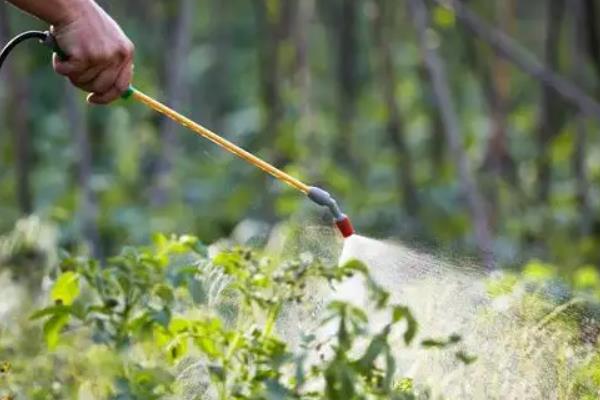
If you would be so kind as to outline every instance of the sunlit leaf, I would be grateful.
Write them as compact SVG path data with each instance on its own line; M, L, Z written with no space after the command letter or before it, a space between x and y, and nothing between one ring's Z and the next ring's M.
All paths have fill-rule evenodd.
M576 270L574 275L573 280L575 287L581 289L585 289L600 288L600 274L596 268L592 266L585 266Z
M407 325L406 330L403 336L404 340L407 345L411 343L415 336L417 332L418 326L417 322L411 312L409 308L404 306L394 306L392 313L392 321L395 323L401 320L406 320Z
M188 350L188 337L184 335L177 335L167 344L166 348L166 352L170 361L173 363L177 361L186 355Z
M536 260L532 260L524 266L523 271L523 276L530 279L540 281L549 279L555 277L555 268L553 265L549 264Z
M61 313L53 316L44 324L43 329L45 339L47 345L50 350L54 350L59 342L60 334L63 327L68 323L69 319L69 314L65 313Z
M445 7L439 6L435 6L433 9L433 19L436 25L442 28L452 28L455 24L455 17L454 12L450 9Z
M474 363L477 359L477 357L473 355L470 355L463 351L459 351L455 353L455 356L462 362L467 365Z
M71 305L80 293L80 277L78 273L72 271L68 271L61 274L52 288L51 295L52 300L56 303L62 304L67 306Z

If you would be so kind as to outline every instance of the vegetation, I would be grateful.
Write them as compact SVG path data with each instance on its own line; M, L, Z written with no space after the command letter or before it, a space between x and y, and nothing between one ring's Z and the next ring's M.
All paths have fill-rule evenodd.
M600 173L595 159L599 72L597 10L593 1L579 0L567 7L565 1L521 2L350 0L318 1L161 1L151 4L134 0L124 3L102 2L137 44L135 85L309 183L321 185L335 194L362 233L378 236L392 236L465 253L493 252L495 266L517 266L525 259L539 257L570 269L582 264L598 264L595 190ZM153 232L193 232L208 242L227 236L243 218L271 223L312 213L313 206L269 177L138 105L125 102L108 107L85 107L82 97L51 74L47 51L32 44L16 51L0 81L0 111L5 134L0 137L1 189L0 228L6 233L20 214L35 213L61 226L61 245L100 256L116 253L122 245L144 244ZM3 5L0 9L0 42L27 28L44 28L31 18Z
M102 265L96 260L62 254L59 268L48 268L42 281L53 280L32 304L15 306L7 316L14 321L0 332L1 397L11 399L87 398L104 399L433 399L430 389L405 376L395 360L406 350L417 347L445 352L477 374L479 348L465 349L458 334L432 337L417 336L420 327L407 307L391 302L390 294L370 278L367 267L355 260L341 266L330 266L306 255L298 260L279 259L261 254L260 250L239 247L212 253L194 237L154 235L152 246L125 249ZM542 368L545 379L553 379L548 389L562 398L593 399L600 389L600 353L597 348L600 276L591 266L578 269L569 285L557 276L557 267L536 261L528 263L521 273L501 273L489 279L486 287L493 300L507 304L519 324L505 328L519 330L491 346L506 345L510 353L524 346L530 360L547 362ZM363 276L369 298L367 308L326 296L318 302L309 295L356 274ZM18 273L23 262L29 263L33 256L39 260L52 256L24 241L18 230L37 221L26 221L4 240L19 243L8 259L11 286L4 281L4 288L20 287ZM506 309L498 315L493 302L480 315L481 323L508 315ZM20 299L35 298L38 286L22 292ZM384 325L375 321L386 315Z
M50 304L34 313L16 329L26 329L27 337L10 336L2 342L4 396L35 399L84 397L124 399L181 398L256 399L328 398L413 399L410 381L397 376L389 338L394 330L400 329L405 346L412 343L419 326L405 306L389 304L389 294L369 278L366 267L355 260L340 267L323 265L317 261L278 261L259 255L256 251L242 248L226 250L209 259L205 247L191 236L171 237L156 235L150 248L127 248L101 268L96 260L63 257L58 274L49 292ZM381 331L371 332L368 313L346 302L332 301L321 318L332 327L331 336L304 335L295 349L278 334L276 325L290 304L303 302L309 281L313 288L320 281L334 283L354 274L366 275L373 309L389 313L389 321ZM454 336L446 341L434 340L424 341L423 346L443 348L461 340ZM456 353L466 364L474 361L467 354ZM31 338L42 336L46 342L32 345Z
M553 394L560 399L593 399L600 394L599 312L600 282L599 156L600 76L600 10L593 0L527 2L470 0L180 0L107 2L100 0L136 43L136 86L304 181L324 187L335 195L362 235L394 238L441 252L473 256L482 269L497 269L486 282L491 300L483 306L482 324L509 313L517 318L520 337L508 336L493 346L524 347L525 357L545 361L543 374L556 383ZM155 398L278 399L430 399L436 389L411 380L395 361L403 350L420 348L443 353L477 380L481 348L470 348L462 332L419 338L422 328L404 304L395 304L359 261L337 267L337 254L293 252L279 256L267 250L283 225L323 226L325 219L306 199L237 159L144 108L128 101L105 107L86 107L83 96L51 73L48 50L33 43L15 50L0 77L0 229L0 364L0 399L151 399ZM364 276L371 302L365 309L345 301L313 299L350 274ZM26 29L47 27L0 2L0 43ZM289 329L292 316L308 321L304 329ZM374 315L387 315L387 323L375 329Z

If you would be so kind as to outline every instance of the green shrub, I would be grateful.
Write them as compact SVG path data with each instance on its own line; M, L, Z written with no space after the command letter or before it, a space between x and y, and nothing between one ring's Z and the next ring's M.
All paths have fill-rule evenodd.
M389 304L389 295L370 278L364 265L355 260L341 267L327 266L315 260L293 261L272 259L250 249L234 248L209 258L205 246L191 236L169 237L157 235L149 248L125 248L121 254L102 264L92 259L65 257L60 261L60 271L49 293L52 304L33 313L21 340L37 342L27 357L22 351L28 344L15 338L0 354L11 363L11 370L3 373L3 391L21 398L76 398L81 397L125 399L192 398L244 399L405 399L414 398L411 381L398 376L388 337L393 329L402 329L405 345L412 344L418 325L406 307ZM334 283L354 274L364 274L374 309L389 314L389 322L380 331L370 332L368 312L347 303L334 300L322 314L323 324L333 324L335 335L329 356L320 355L321 345L315 335L305 335L297 350L278 335L277 322L286 307L304 302L308 282Z
M478 373L477 358L463 349L460 336L415 339L419 324L406 306L390 303L390 295L369 276L366 266L355 260L342 266L328 265L305 255L296 260L272 258L255 249L231 248L209 256L206 247L193 237L156 235L150 247L125 249L117 256L104 261L63 255L58 269L43 269L53 282L47 288L43 307L15 320L0 332L0 399L333 399L429 399L431 391L401 374L395 357L404 349L391 338L399 337L404 346L451 350L449 354ZM510 315L516 317L523 328L515 334L516 344L532 351L550 351L539 359L548 360L547 373L555 378L558 398L595 399L600 388L600 360L598 347L597 298L600 294L600 282L594 267L584 266L573 275L570 286L558 277L558 267L532 260L520 273L501 273L489 279L487 289L493 299L511 298ZM356 274L361 275L371 303L366 310L348 302L332 300L322 306L309 298L316 292ZM303 332L297 343L289 337L289 324L293 327L302 310L316 319L314 331ZM386 324L374 323L376 316L386 315ZM510 346L511 338L500 344ZM545 349L535 350L536 342Z

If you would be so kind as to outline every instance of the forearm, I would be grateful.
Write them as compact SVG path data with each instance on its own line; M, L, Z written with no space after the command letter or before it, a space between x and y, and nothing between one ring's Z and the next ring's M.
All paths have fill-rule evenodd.
M94 4L92 0L7 0L8 2L13 4L17 7L37 17L51 25L58 25L73 20L83 11L81 10Z

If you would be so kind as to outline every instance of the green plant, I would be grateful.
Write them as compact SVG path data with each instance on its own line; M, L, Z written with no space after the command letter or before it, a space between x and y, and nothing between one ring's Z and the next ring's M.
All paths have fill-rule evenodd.
M600 369L598 344L600 329L599 319L600 311L598 300L600 293L600 280L596 269L588 265L576 269L571 275L569 282L560 275L561 267L536 260L532 260L524 265L521 272L506 272L498 275L488 281L488 291L492 298L511 305L505 313L509 312L518 320L521 328L518 336L513 341L528 344L527 356L533 359L536 355L547 364L545 374L548 380L553 382L557 399L588 399L597 398L600 391Z
M196 396L221 399L320 398L334 399L369 398L412 398L411 390L397 375L388 336L397 325L404 323L404 343L411 344L418 325L406 307L388 304L389 295L369 277L365 266L355 261L340 267L327 266L315 260L295 261L276 260L242 248L225 251L212 258L208 257L204 246L191 236L171 237L156 235L152 246L138 249L127 248L118 256L110 259L103 265L92 259L64 257L50 294L52 304L34 313L30 319L43 321L43 335L52 359L70 358L77 353L93 356L95 365L77 366L71 370L63 369L59 379L62 388L68 383L71 394L90 389L99 396L123 399L152 399L185 392L181 369L190 365L203 373L206 383ZM307 360L316 357L317 337L308 334L300 351L295 351L278 335L276 326L283 309L292 303L302 303L307 291L307 282L336 282L354 274L364 274L374 309L390 314L390 321L380 332L370 332L369 319L365 311L344 302L332 302L322 322L336 325L331 356L311 364ZM91 375L96 370L102 370L102 378Z

